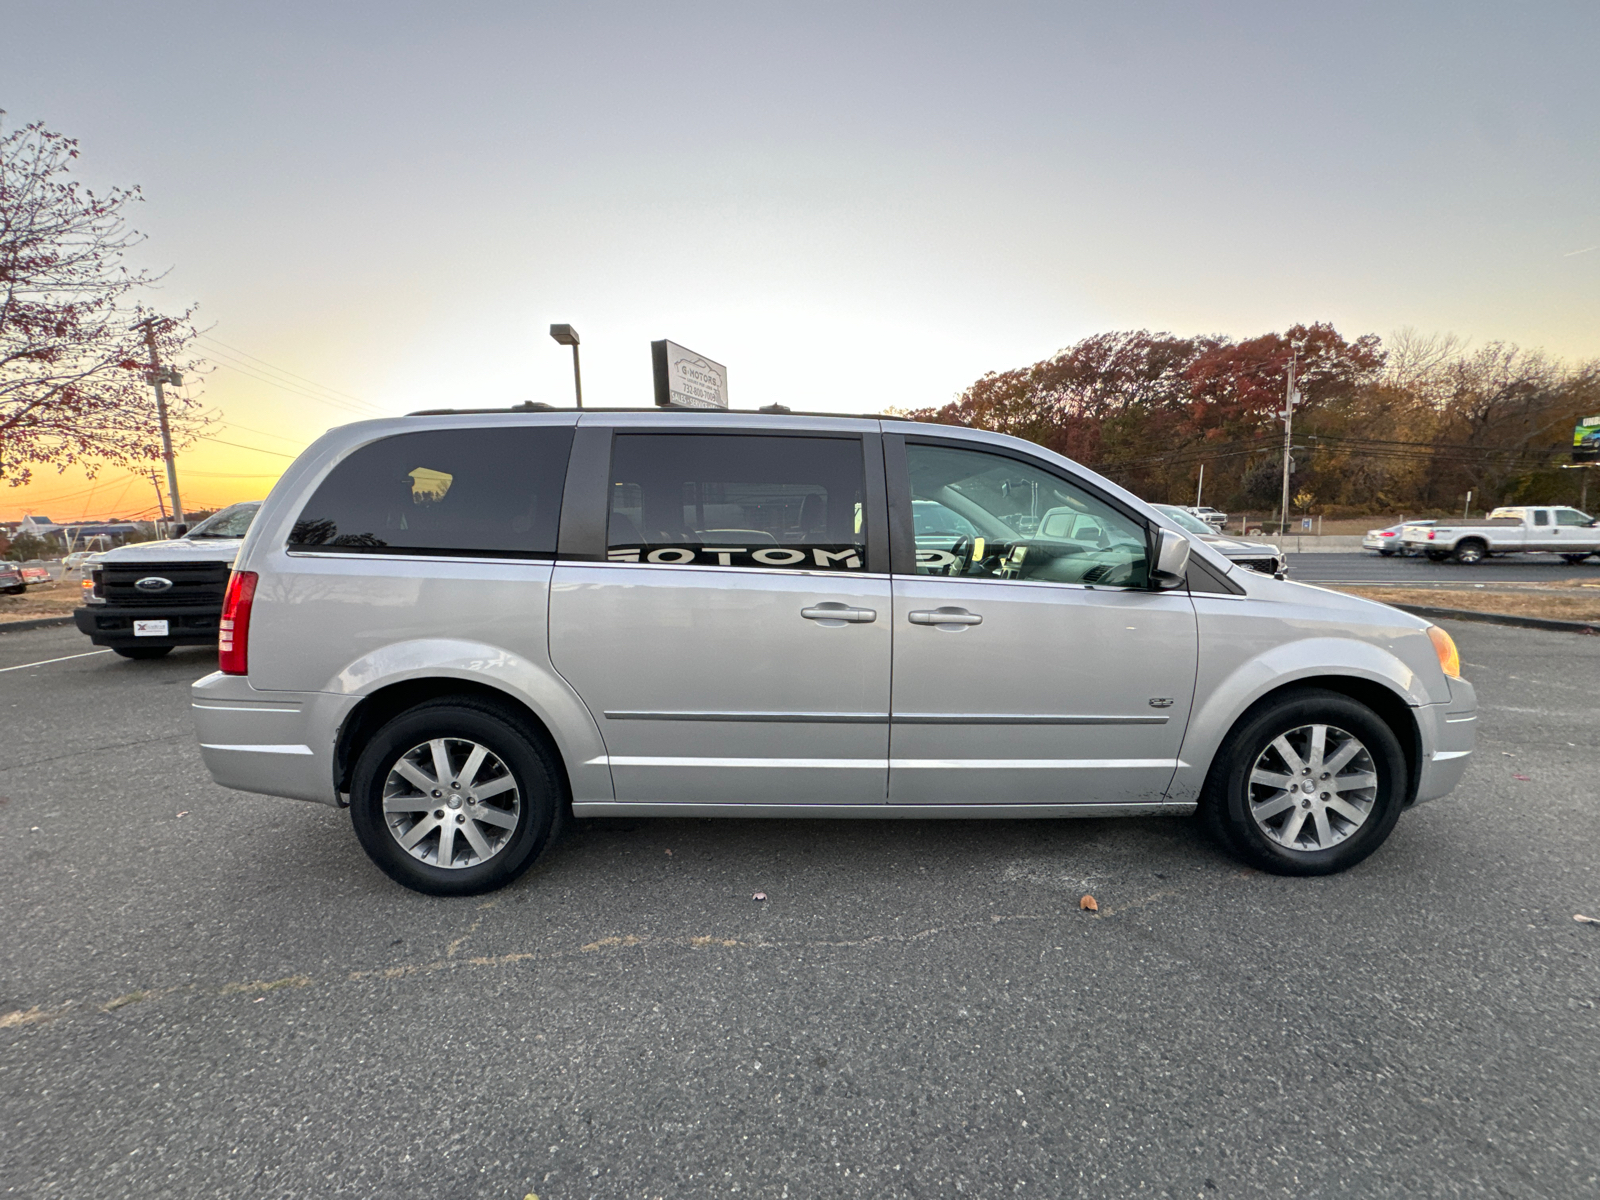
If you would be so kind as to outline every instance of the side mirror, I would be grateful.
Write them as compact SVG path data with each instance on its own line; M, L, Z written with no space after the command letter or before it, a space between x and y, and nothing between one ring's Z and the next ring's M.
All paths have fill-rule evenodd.
M1152 573L1153 582L1159 589L1169 589L1183 586L1192 545L1186 536L1175 531L1162 528L1157 530L1157 548Z
M184 536L188 533L190 527L188 523L177 523L172 527L171 536L174 538L180 538Z

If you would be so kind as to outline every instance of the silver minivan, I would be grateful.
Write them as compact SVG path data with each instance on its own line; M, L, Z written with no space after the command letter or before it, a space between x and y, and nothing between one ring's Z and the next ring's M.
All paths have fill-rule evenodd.
M349 807L355 832L376 864L401 884L433 894L471 894L504 885L532 862L568 816L1023 818L1194 813L1240 859L1271 872L1306 875L1340 871L1374 852L1408 806L1446 794L1460 780L1474 744L1475 698L1446 632L1390 607L1241 569L1120 487L1041 447L1005 435L898 420L772 413L511 410L427 413L336 428L307 449L274 488L240 549L222 617L219 670L193 685L193 709L204 759L215 780L232 788Z

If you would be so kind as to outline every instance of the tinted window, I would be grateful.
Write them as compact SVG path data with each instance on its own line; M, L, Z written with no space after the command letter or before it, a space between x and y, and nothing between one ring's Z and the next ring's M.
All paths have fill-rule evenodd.
M719 434L620 434L614 438L607 557L612 561L687 565L781 568L801 570L864 570L866 560L863 515L864 478L862 443L856 438Z
M1549 524L1549 513L1545 510L1539 509L1533 511L1534 524L1538 526L1544 526Z
M916 532L916 574L1144 587L1148 578L1146 526L1045 469L1012 458L980 451L912 443L906 446L913 507L930 500L962 517L975 532Z
M1591 518L1582 512L1568 508L1556 509L1556 519L1558 525L1567 526L1588 526L1591 522Z
M560 504L573 430L563 427L499 427L478 429L428 431L393 436L357 450L335 468L304 507L290 534L289 547L294 550L536 558L554 555Z

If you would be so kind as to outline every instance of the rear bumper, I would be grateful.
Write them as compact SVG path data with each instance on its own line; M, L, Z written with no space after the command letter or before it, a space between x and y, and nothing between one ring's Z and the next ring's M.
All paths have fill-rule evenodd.
M220 611L204 610L165 610L153 607L127 608L110 605L94 605L75 608L73 616L78 629L89 637L95 645L108 646L157 645L193 645L214 644L217 640ZM137 636L134 632L134 620L168 620L169 634L164 636Z
M339 805L334 768L336 740L343 721L361 697L318 692L262 691L252 687L247 678L213 672L191 686L191 708L205 764L216 783L238 790Z

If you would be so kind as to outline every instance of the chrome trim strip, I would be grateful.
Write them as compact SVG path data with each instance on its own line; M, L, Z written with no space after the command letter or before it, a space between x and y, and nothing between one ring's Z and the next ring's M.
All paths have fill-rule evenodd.
M1169 722L1169 716L1069 715L989 714L960 714L896 713L891 718L893 724L922 725L1050 725L1084 726L1089 725L1161 725Z
M1043 770L1181 768L1189 765L1178 759L911 759L828 758L630 756L608 755L591 760L592 765L608 765L612 767L669 767L763 769L852 769L881 770L886 767L903 770L939 770L962 769L997 770Z
M250 705L232 704L234 705L192 703L191 708L213 711L231 711L274 714L297 714L301 712L300 707L270 707L266 705Z
M300 755L309 756L313 754L312 749L307 745L221 744L209 744L201 743L202 749L265 753L287 755Z
M1444 718L1446 723L1452 724L1457 723L1465 723L1475 721L1477 714L1475 713L1461 713L1453 714L1447 713Z
M968 769L991 770L1016 770L1039 769L1045 770L1182 768L1189 765L1179 759L1152 759L890 759L890 767L894 770L954 770Z
M665 756L625 756L609 755L605 760L610 767L658 767L820 769L855 769L884 770L887 764L885 759L779 758L687 757Z
M1435 751L1432 756L1432 761L1437 762L1461 758L1465 757L1471 754L1472 750L1459 750L1457 751Z
M610 720L679 721L782 723L883 724L889 721L889 715L880 713L810 712L703 712L681 711L605 711L603 715Z
M541 556L489 556L461 554L439 554L435 555L415 554L354 553L346 551L316 551L282 549L285 557L294 558L340 560L366 560L384 562L432 562L490 564L517 564L552 565L556 560L554 555L540 552Z
M883 714L879 713L769 712L608 711L603 716L611 720L858 724L1059 726L1163 725L1171 721L1169 716L987 714Z
M1196 811L1197 804L1148 802L1059 804L1055 803L997 805L893 805L878 803L854 805L791 805L649 802L573 801L572 814L579 818L604 816L811 819L997 819L1085 818L1123 816L1188 816Z

